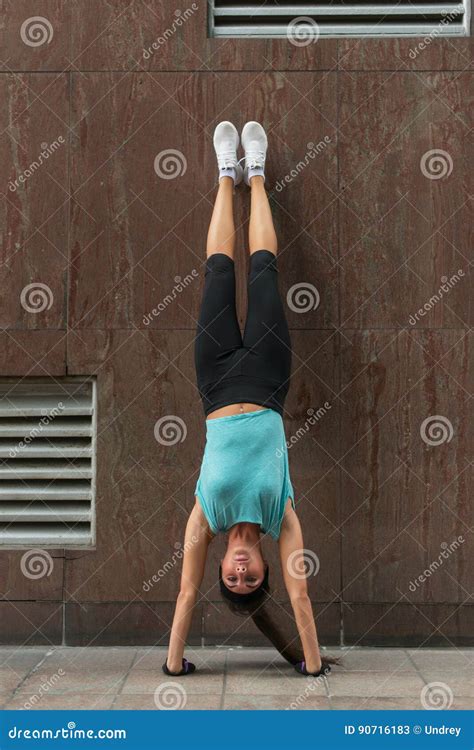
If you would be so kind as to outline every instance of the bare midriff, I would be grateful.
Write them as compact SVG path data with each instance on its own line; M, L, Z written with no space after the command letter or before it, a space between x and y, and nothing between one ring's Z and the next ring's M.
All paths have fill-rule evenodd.
M212 412L207 416L207 420L223 417L258 411L267 409L267 407L250 403L239 403L235 404L227 405Z

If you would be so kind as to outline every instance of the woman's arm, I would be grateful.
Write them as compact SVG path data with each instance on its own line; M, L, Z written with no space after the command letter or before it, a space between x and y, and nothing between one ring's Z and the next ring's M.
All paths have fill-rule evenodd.
M304 568L303 538L299 520L289 500L282 523L279 540L280 557L285 585L290 599L305 657L307 673L317 673L321 668L321 660L316 628L314 620L311 602L308 595L306 578L301 576L301 572Z
M197 500L187 522L185 537L183 562L180 589L177 601L171 632L167 663L168 669L173 672L180 672L182 668L182 662L185 644L191 622L193 609L199 588L203 578L208 547L212 537L207 521Z

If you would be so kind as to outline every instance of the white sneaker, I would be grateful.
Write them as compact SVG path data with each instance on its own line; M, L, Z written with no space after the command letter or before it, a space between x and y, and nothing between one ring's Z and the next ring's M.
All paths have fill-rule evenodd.
M237 151L240 141L238 132L234 125L228 121L223 121L217 125L214 132L213 143L217 158L218 166L219 170L226 169L231 169L235 170L235 178L234 182L236 186L242 181L243 173L243 169L238 160L237 155Z
M242 131L241 140L245 155L245 159L244 178L247 185L249 185L249 171L260 173L264 177L265 162L268 143L267 137L264 128L257 122L251 121L246 123Z

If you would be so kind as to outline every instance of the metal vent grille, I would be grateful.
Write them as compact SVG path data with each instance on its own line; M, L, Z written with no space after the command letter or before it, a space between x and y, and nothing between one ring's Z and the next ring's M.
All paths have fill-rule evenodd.
M95 485L96 409L95 381L71 378L63 379L25 378L18 381L3 377L0 382L0 548L29 547L81 547L93 544L95 537L94 508Z
M470 0L455 4L430 2L426 0L391 2L384 0L375 3L364 0L357 2L337 0L322 3L269 0L262 2L243 0L239 2L228 0L210 0L210 36L227 37L286 37L297 46L304 46L319 37L433 36L465 36L469 34L469 22Z

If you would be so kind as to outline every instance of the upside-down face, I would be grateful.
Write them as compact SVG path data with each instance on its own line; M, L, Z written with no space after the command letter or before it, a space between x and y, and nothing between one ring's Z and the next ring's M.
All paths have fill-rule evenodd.
M240 540L238 546L234 546L229 543L226 553L221 563L222 573L222 579L226 587L234 593L243 594L249 594L260 586L264 580L265 570L265 563L263 559L258 545L248 544Z

